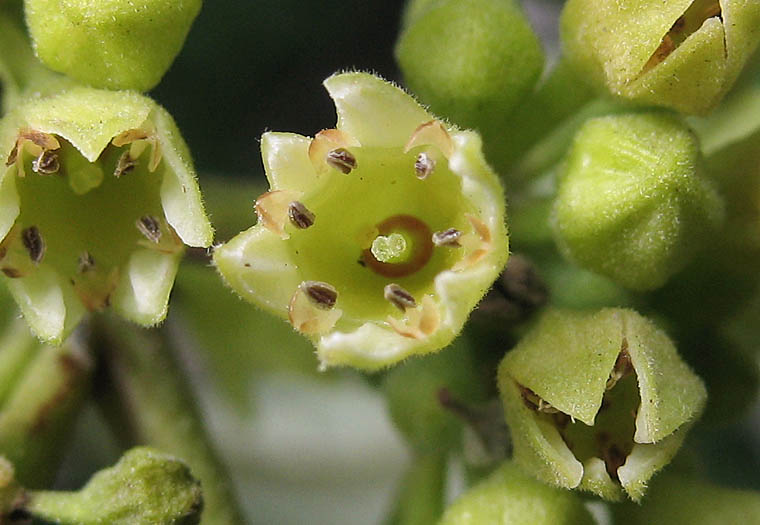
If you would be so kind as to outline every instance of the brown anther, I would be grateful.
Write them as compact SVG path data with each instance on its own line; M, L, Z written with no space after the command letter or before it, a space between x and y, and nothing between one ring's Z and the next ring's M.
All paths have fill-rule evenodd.
M435 160L426 153L422 152L417 155L416 160L414 165L415 171L417 178L421 179L425 179L434 171L436 164Z
M662 62L675 50L676 46L670 34L666 34L663 39L660 45L644 66L642 70L642 74L649 71Z
M45 244L37 226L31 226L21 231L22 241L33 263L37 264L41 262L45 253Z
M38 157L32 162L32 170L36 173L44 175L56 174L60 168L59 158L56 152L48 150L42 150Z
M288 216L291 222L296 228L303 229L308 228L314 224L315 216L306 206L299 201L292 201L288 207Z
M406 290L397 284L393 283L384 286L384 298L399 309L404 312L409 308L414 308L417 306L414 297Z
M95 261L91 254L87 251L85 251L78 257L78 269L79 273L85 273L91 270L95 267Z
M125 151L120 157L117 163L116 167L114 171L114 176L118 178L125 174L132 172L136 168L137 164L136 160L132 158L129 151Z
M327 283L319 281L305 281L302 285L307 297L311 300L314 305L319 308L325 310L330 310L335 306L338 295L337 290L331 285Z
M353 154L345 148L338 148L328 152L326 156L326 161L329 165L345 174L348 174L357 167L357 161Z
M454 228L450 228L446 230L437 232L432 235L432 242L437 246L460 247L459 238L463 235L461 231Z
M135 222L138 229L147 239L156 244L160 241L162 234L159 222L154 216L146 215L140 218Z

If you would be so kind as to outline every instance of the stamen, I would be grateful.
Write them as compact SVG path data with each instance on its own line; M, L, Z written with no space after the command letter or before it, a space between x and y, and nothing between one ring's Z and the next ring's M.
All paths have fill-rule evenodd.
M324 310L329 310L335 307L338 295L337 290L331 285L327 283L319 281L304 281L302 286L307 296L313 303L317 307Z
M314 224L315 214L308 209L299 201L292 201L288 207L288 215L291 223L296 227L300 229L306 229L310 227Z
M332 166L342 171L340 167L333 166L330 162L329 157L330 152L352 148L359 147L360 143L355 138L340 130L336 129L325 129L316 134L309 145L308 154L317 175L322 175L328 172Z
M147 239L156 244L160 241L162 234L159 222L154 216L146 215L140 218L135 222L138 229Z
M402 320L396 319L390 316L386 319L388 323L395 332L404 337L421 340L426 338L433 334L437 330L440 325L440 312L438 307L431 295L425 295L422 300L422 304L406 310L406 317Z
M384 297L401 311L404 312L409 308L416 308L416 302L413 296L406 290L397 284L393 283L384 286Z
M337 290L330 284L318 281L304 281L297 288L290 301L288 308L288 317L293 327L300 332L306 334L319 334L324 333L332 329L342 315L342 310L335 308L338 295Z
M453 152L453 142L446 128L442 122L438 120L432 120L417 127L406 144L404 150L405 153L409 151L414 147L430 145L435 146L447 159L450 158Z
M437 246L460 247L459 239L463 233L455 228L451 228L443 231L435 232L432 237L432 242Z
M345 174L348 174L357 167L357 161L353 154L345 148L338 148L328 152L326 156L326 161L329 165Z
M417 178L422 179L426 178L433 173L436 164L435 160L426 153L424 152L420 152L417 157L414 165L415 171Z
M37 226L32 226L21 231L21 235L23 244L26 248L30 258L35 264L39 264L43 259L45 252L45 244Z
M32 170L36 173L47 175L53 174L58 172L60 168L59 158L56 152L48 150L43 150L39 155L32 163Z
M85 251L78 257L78 269L79 273L85 273L91 270L95 267L95 261L91 254L87 251Z
M137 161L131 156L129 151L125 151L120 157L118 161L114 173L114 177L118 178L125 174L132 172L137 166Z
M290 219L290 204L302 196L301 192L289 190L274 190L261 195L256 201L254 207L260 222L263 226L283 239L289 238L289 234L285 229L285 225Z

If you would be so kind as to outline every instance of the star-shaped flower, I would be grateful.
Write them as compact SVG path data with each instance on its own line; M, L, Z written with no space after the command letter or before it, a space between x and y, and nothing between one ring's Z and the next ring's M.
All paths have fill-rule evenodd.
M262 138L262 158L271 189L255 201L259 222L215 251L215 263L227 282L244 298L284 318L315 343L322 366L347 365L376 370L411 355L431 352L446 346L458 334L471 311L500 272L508 256L504 198L500 182L482 157L480 136L471 131L462 131L433 117L401 89L371 74L347 73L330 76L324 83L338 110L337 128L319 131L313 139L292 133L266 133Z

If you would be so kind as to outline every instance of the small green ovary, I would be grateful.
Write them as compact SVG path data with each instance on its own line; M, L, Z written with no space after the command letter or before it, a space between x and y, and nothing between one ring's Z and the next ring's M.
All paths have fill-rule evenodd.
M392 282L400 285L419 301L424 295L434 293L433 282L437 274L452 267L465 254L461 248L434 247L428 237L424 243L418 236L421 228L434 232L454 228L464 231L472 229L464 215L475 210L462 196L460 178L450 171L444 158L438 162L433 173L423 180L415 175L415 163L420 147L404 154L402 148L373 148L357 147L350 150L356 159L356 168L346 175L333 169L327 176L331 178L316 192L302 196L302 201L315 215L314 224L309 229L290 231L291 251L304 279L324 281L335 286L339 294L337 306L345 312L339 323L361 323L398 314L398 310L384 298L383 288ZM431 254L417 267L396 277L378 273L375 262L388 267L407 263L425 249L424 244L430 245ZM385 224L397 222L401 225L389 232L380 233Z
M409 259L411 251L411 243L407 242L406 236L400 233L394 232L387 236L380 235L376 237L371 246L371 253L378 261L391 264L403 262Z

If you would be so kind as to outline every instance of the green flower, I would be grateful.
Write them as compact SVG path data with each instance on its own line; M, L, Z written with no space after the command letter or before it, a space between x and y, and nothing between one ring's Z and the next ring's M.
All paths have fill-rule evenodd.
M499 368L499 386L513 440L515 461L541 480L565 488L580 488L612 500L620 499L624 492L637 501L644 495L648 479L668 462L679 448L689 424L697 418L705 404L706 392L702 383L679 357L671 341L652 323L631 310L608 308L595 313L577 313L566 311L549 311L540 321L503 360Z
M459 333L469 313L502 269L508 254L503 193L497 178L484 161L477 133L462 131L438 121L400 89L374 76L362 73L347 73L329 77L324 84L337 105L338 128L320 131L313 139L289 133L266 133L262 138L262 155L271 190L256 201L259 223L215 251L215 263L227 282L246 299L284 318L315 343L322 366L346 364L373 370L414 354L432 352L448 344Z
M583 267L613 279L617 283L633 290L650 290L660 287L673 275L684 267L700 249L706 246L721 224L724 216L723 202L710 181L699 172L699 146L695 137L681 121L667 114L646 113L617 115L590 119L576 134L559 179L557 196L553 211L553 224L557 242L563 254Z
M213 233L203 209L188 150L170 116L151 100L134 93L76 88L56 96L32 101L18 107L0 122L0 148L6 163L0 174L0 268L9 288L35 334L45 342L60 343L87 310L94 311L112 305L121 315L143 325L154 325L165 318L168 298L184 245L209 247Z
M645 104L665 106L686 113L706 113L714 108L731 87L760 41L760 3L746 0L647 0L631 1L609 0L569 0L565 5L561 22L561 32L564 51L575 67L584 74L589 83L611 94Z
M102 88L147 91L158 83L181 49L191 25L201 7L201 0L100 0L94 3L90 0L25 0L26 18L37 55L49 68L63 73L83 83Z

